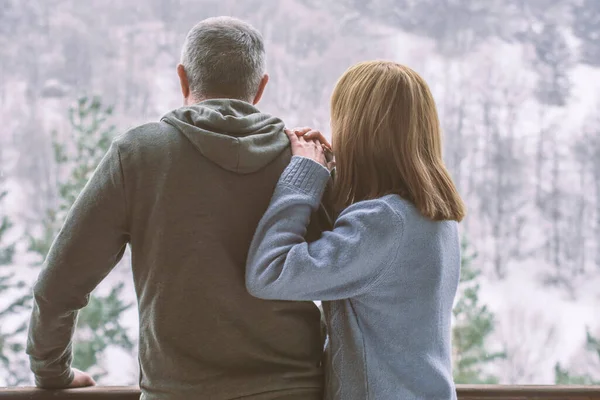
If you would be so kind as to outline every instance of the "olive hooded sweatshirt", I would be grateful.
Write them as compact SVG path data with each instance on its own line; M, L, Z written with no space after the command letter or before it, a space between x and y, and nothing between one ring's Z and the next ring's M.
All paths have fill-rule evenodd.
M115 139L106 155L74 204L50 251L34 289L34 303L27 349L38 387L63 388L72 381L72 338L78 310L87 304L89 295L118 262L129 243L132 254L132 266L140 319L139 344L140 384L143 399L204 399L225 400L242 398L256 400L279 399L321 399L323 380L321 362L323 345L318 308L311 302L268 301L255 298L248 294L245 285L245 262L254 231L268 204L280 175L290 161L291 153L282 120L261 112L249 103L228 99L213 99L172 111L158 122L142 125ZM308 241L318 238L322 230L330 227L327 213L322 208L314 217L307 233Z

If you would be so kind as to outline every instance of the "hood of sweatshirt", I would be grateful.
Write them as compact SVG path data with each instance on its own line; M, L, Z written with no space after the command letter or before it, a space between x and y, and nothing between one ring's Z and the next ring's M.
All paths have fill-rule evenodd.
M289 145L289 141L284 132L284 122L278 118L261 112L251 104L239 100L229 99L210 99L191 106L179 108L165 115L161 120L173 126L189 139L201 154L224 169L241 174L253 173L265 167L284 151Z

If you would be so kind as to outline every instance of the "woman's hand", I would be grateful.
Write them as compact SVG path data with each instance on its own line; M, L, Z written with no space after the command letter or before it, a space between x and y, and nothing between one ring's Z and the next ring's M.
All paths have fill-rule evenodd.
M321 144L325 160L325 164L315 159L315 161L319 162L331 171L335 166L335 160L331 146L327 140L321 132L308 127L296 128L289 130L285 130L292 143L292 151L294 155L305 156L307 155L298 154L294 153L293 138L290 136L295 134L299 139L302 139L306 142L317 142ZM308 157L313 159L312 157Z
M304 137L305 140L317 140L326 148L331 152L333 147L331 145L320 131L307 127L301 127L303 128L298 128L290 129L299 137Z
M293 155L308 158L313 160L328 168L327 160L325 154L324 146L318 140L307 140L302 136L298 136L294 131L288 130L284 130L290 140L292 153Z

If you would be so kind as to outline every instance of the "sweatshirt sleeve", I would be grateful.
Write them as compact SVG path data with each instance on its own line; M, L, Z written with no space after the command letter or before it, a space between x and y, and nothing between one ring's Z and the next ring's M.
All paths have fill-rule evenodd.
M307 244L304 238L311 214L318 206L329 175L327 170L312 160L295 157L280 178L270 205L258 226L249 251L246 273L246 285L250 293L256 297L267 299L294 300L334 300L348 298L362 294L375 284L389 266L394 264L402 229L402 219L382 200L373 200L356 203L342 212L334 224L333 230L324 232L318 240Z
M61 388L69 385L73 378L73 373L70 366L72 359L72 339L78 310L87 305L90 294L93 290L121 259L129 239L127 228L127 210L119 151L116 143L113 143L91 178L78 197L68 214L64 225L53 243L45 262L45 266L33 288L34 305L28 332L27 350L37 386L45 388Z

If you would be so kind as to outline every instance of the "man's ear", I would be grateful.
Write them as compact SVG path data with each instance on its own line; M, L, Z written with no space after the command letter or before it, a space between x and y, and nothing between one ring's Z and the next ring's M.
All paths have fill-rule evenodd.
M190 90L188 78L184 67L182 64L178 64L177 69L177 73L179 77L181 89L182 94L184 99L184 103L187 105L191 92Z
M269 78L268 74L265 74L261 80L256 94L252 103L254 105L256 105L261 99L265 88L269 80Z

